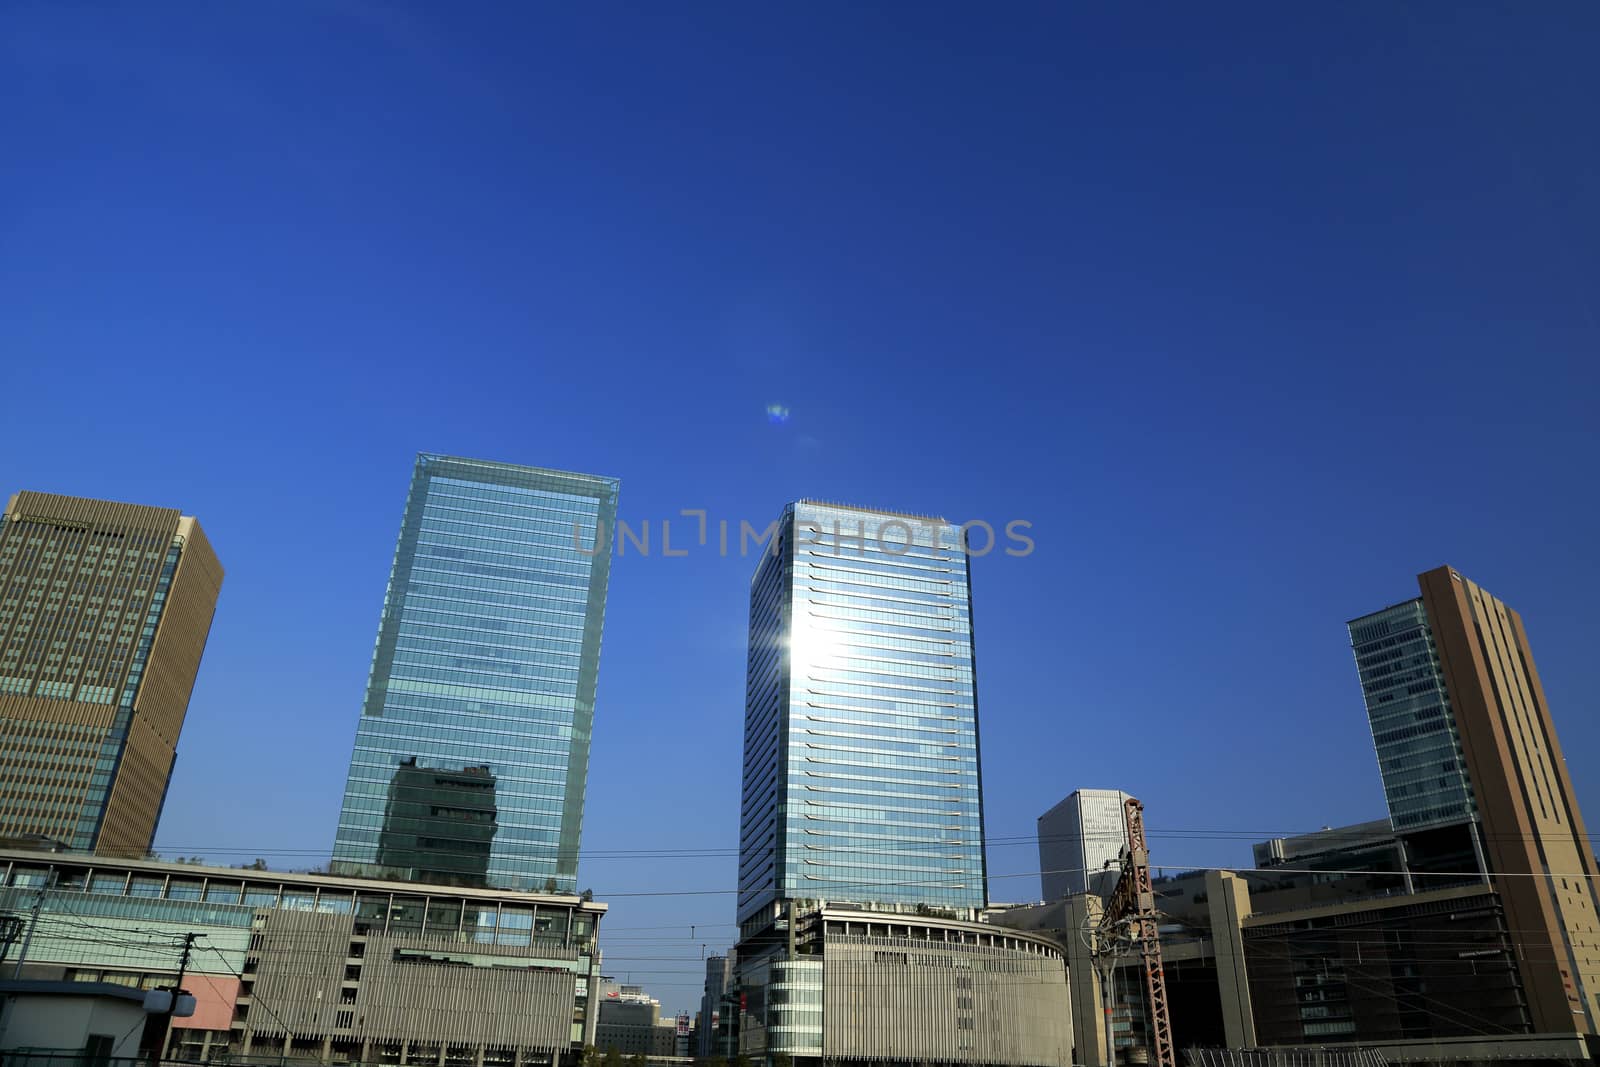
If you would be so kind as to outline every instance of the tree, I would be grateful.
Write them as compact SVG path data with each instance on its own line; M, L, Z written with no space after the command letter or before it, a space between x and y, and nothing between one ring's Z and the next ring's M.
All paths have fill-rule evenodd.
M627 1059L628 1067L648 1067L648 1058L642 1053L637 1053Z
M734 1067L753 1067L751 1059L747 1054L741 1053L734 1057L732 1063Z
M581 901L587 903L592 902L594 898L592 889L585 888L580 895Z
M578 1056L578 1067L600 1067L600 1054L594 1045L584 1045Z
M771 1058L771 1063L772 1067L792 1067L792 1057L785 1053L776 1053Z
M556 881L553 877L547 879L544 885L544 890L546 893L553 894L557 892L557 885ZM608 1054L612 1050L608 1049Z
M603 1067L624 1067L624 1060L622 1054L613 1045L606 1049L603 1062Z

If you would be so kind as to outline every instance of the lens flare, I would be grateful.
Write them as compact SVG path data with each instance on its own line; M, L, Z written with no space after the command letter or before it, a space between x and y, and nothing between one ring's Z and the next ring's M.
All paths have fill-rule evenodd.
M789 408L781 404L773 403L766 406L766 414L769 422L773 424L782 424L787 422L790 416Z

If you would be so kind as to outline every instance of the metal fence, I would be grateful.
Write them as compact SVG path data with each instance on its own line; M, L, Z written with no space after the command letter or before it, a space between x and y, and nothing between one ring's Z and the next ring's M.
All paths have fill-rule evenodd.
M1388 1067L1384 1058L1377 1050L1359 1048L1337 1049L1322 1048L1314 1049L1291 1048L1215 1049L1190 1048L1185 1050L1187 1067Z
M188 1056L176 1052L159 1059L152 1057L115 1057L97 1056L80 1049L55 1050L47 1049L0 1050L0 1067L196 1067L201 1064L235 1067L295 1067L299 1065L322 1067L321 1057L301 1057L277 1055L238 1056L227 1051L214 1050L203 1062L197 1054Z

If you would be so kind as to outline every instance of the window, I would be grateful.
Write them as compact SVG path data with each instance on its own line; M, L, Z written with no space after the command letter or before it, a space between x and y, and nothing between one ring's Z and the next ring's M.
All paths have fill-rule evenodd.
M115 1035L90 1034L86 1040L84 1050L84 1062L88 1064L104 1064L109 1062L112 1053Z
M94 874L90 880L89 891L96 893L122 895L127 885L127 874L114 875L104 874Z
M533 926L533 912L529 909L505 907L501 912L496 943L506 945L529 945Z
M182 879L174 878L169 880L167 892L167 899L193 900L198 901L202 899L202 883L198 880Z

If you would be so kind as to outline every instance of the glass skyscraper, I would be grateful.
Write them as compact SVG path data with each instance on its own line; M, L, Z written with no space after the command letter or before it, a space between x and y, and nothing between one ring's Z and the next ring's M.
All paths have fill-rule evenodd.
M1348 627L1360 677L1392 824L1398 832L1471 821L1476 815L1460 734L1451 707L1437 647L1420 597L1351 621Z
M384 605L366 697L359 723L334 851L335 871L518 890L574 892L603 618L619 483L614 479L423 453L417 459Z
M969 563L960 529L946 520L802 500L787 507L755 571L751 586L742 804L738 919L750 932L777 915L779 902L798 900L979 909L986 901Z

